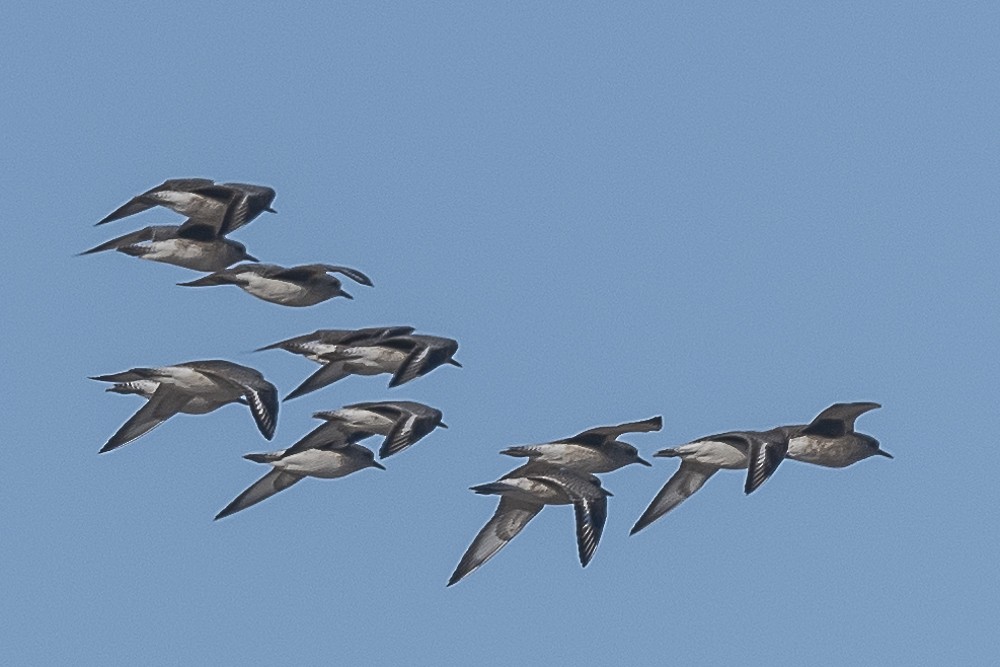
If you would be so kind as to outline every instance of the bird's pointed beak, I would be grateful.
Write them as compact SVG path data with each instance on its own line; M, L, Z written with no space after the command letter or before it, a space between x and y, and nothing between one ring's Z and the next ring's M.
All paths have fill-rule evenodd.
M265 208L265 211L271 213L276 213L278 212L274 209L270 207Z
M463 367L461 363L454 359L449 359L449 363L454 366L459 367Z
M373 460L372 463L371 467L375 467L381 470L386 470L385 466L378 462Z
M446 423L441 422L440 421L438 425L441 429L442 428L448 429L449 428Z
M353 300L354 298L353 296L345 291L340 291L340 295L348 299Z
M648 467L652 467L652 464L646 460L640 457L637 457L635 462L643 465Z
M876 449L876 454L892 459L895 458L891 454L883 450L879 449L877 451Z
M245 260L253 262L259 262L260 260L254 256L247 254L244 257Z

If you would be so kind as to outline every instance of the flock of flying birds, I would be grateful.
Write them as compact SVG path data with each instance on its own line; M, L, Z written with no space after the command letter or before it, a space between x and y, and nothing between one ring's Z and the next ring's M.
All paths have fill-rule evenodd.
M109 250L209 273L182 286L235 285L258 298L281 305L305 307L339 296L351 298L334 272L368 287L373 283L362 271L333 264L308 264L289 267L261 263L228 235L271 209L275 191L266 186L195 179L172 179L134 197L97 223L101 225L161 206L188 218L179 225L155 225L121 236L81 253L88 254ZM588 429L570 437L504 449L500 453L528 461L494 482L471 487L477 494L501 496L496 511L467 549L447 585L453 585L479 567L510 542L545 505L573 505L579 558L584 567L591 561L604 529L609 495L597 475L634 463L650 466L633 445L618 439L629 433L660 431L663 419L658 416L644 420ZM873 437L854 431L857 417L880 406L875 402L832 404L809 423L781 426L764 431L733 431L704 437L677 447L659 450L654 456L681 458L680 465L630 530L633 535L678 506L720 469L747 470L744 492L751 493L767 480L785 458L827 467L844 467L876 454L891 458ZM376 435L384 437L378 453L380 460L406 449L443 424L441 411L414 401L360 402L312 415L323 422L287 449L245 455L245 459L271 466L270 471L236 497L215 518L223 518L262 501L306 477L337 478L368 467L386 469L360 441ZM269 440L274 436L279 405L278 391L258 370L223 360L201 360L160 367L143 367L91 378L112 384L106 391L142 396L147 402L115 432L100 451L106 452L136 440L177 413L204 414L233 402L247 405L262 435ZM282 349L317 362L321 366L283 399L288 400L320 389L350 375L391 374L389 388L407 383L445 364L461 366L454 358L459 343L449 338L419 334L410 325L320 330L267 345L258 350Z

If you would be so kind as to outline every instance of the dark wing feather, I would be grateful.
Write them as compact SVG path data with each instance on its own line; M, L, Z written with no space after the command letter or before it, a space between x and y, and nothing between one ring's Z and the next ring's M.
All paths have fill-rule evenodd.
M298 441L284 451L283 458L309 449L320 448L338 448L345 447L372 434L368 432L346 429L346 424L340 420L332 420L321 424L311 431Z
M339 342L345 344L368 340L379 340L392 337L410 335L416 328L407 326L390 326L388 327L371 327L363 328L347 333Z
M775 471L787 454L788 446L788 439L775 439L754 437L750 439L748 456L749 460L747 476L744 489L746 494L750 494L766 481Z
M305 282L313 279L324 272L317 270L311 265L304 265L302 266L291 267L275 271L270 277L275 279L284 280L292 282Z
M319 265L326 273L339 273L362 285L369 286L373 286L372 280L365 274L358 270L349 267L334 265L323 264Z
M178 228L177 236L183 238L193 240L206 242L215 240L221 236L215 226L207 223L203 219L195 218L190 218Z
M283 399L287 401L319 389L351 375L350 371L346 370L344 360L334 360L324 365L310 376L301 384Z
M243 386L243 393L258 428L267 440L271 440L274 435L279 408L279 400L277 389L269 383L259 385Z
M610 440L614 440L626 433L659 431L662 427L662 416L657 416L644 420L616 425L599 427L586 430L572 437L556 442L578 442L588 444L599 444Z
M428 434L435 427L426 419L422 419L414 414L408 414L405 419L398 419L388 433L379 450L379 457L384 458L401 451L412 445Z
M868 411L879 408L880 404L869 402L857 402L855 403L840 403L832 405L823 411L808 425L802 430L802 434L810 434L828 437L840 437L854 430L855 422L858 417Z
M573 503L576 522L576 532L579 556L582 567L586 567L592 558L601 537L607 516L607 496L603 494L595 498L589 497L578 499Z
M393 375L388 385L390 388L404 384L422 375L434 367L431 363L432 359L432 348L426 345L415 346Z

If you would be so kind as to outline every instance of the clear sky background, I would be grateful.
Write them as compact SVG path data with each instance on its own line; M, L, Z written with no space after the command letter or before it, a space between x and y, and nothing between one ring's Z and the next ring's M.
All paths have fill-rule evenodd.
M997 449L1000 7L995 3L769 3L435 3L431 6L315 3L309 6L25 2L7 4L0 30L0 145L6 238L0 249L3 268L4 480L0 488L0 658L4 663L289 664L514 664L995 663L998 608ZM882 402L857 423L894 455L834 471L789 461L757 493L745 498L740 473L721 473L687 503L634 538L627 531L677 464L663 458L604 476L612 497L604 537L589 567L578 565L569 508L548 507L499 555L456 587L444 587L457 561L497 503L468 491L517 465L498 449L570 435L587 427L663 415L664 431L630 438L645 454L717 431L803 422L834 401ZM98 456L100 446L141 405L137 397L110 395L87 375L219 357L258 368L285 394L316 368L302 357L250 349L311 330L401 323L459 340L462 369L447 367L391 391L386 377L352 378L282 406L276 438L265 443L243 406L178 418L120 450ZM345 264L369 273L377 286L307 309L281 308L231 288L187 289L173 285L198 274L113 253L76 258L74 254L128 230L179 219L164 209L95 229L92 224L136 193L174 176L265 183L277 189L276 210L233 235L267 262ZM311 412L390 397L419 400L442 409L449 426L374 469L338 481L309 480L241 514L213 523L213 515L266 470L240 455L285 447L315 426Z

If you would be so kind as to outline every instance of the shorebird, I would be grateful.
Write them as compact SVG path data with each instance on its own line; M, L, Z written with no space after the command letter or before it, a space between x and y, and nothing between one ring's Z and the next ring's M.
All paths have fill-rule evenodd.
M292 353L301 355L318 363L327 363L322 355L340 352L354 344L361 342L411 334L415 329L409 326L388 326L384 327L370 327L353 330L335 329L323 329L284 340L259 348L254 351L262 351L274 349L282 349Z
M393 387L403 384L428 373L435 368L446 363L460 367L460 363L452 358L458 347L457 341L449 338L416 334L393 336L356 338L348 336L340 341L322 344L333 346L327 351L314 341L299 341L292 339L261 348L268 349L280 347L324 364L283 400L290 400L324 387L350 375L375 375L385 373L393 374L388 386Z
M379 457L383 459L411 446L438 427L448 428L443 422L441 411L418 402L408 401L382 401L350 404L334 411L315 412L312 417L325 420L323 424L287 450L287 454L292 454L338 438L345 442L355 442L374 435L386 436L379 450Z
M580 473L599 473L610 472L629 464L635 463L650 466L649 462L641 458L636 448L630 444L616 439L625 433L659 431L662 427L662 418L657 416L645 420L589 429L570 437L541 444L510 447L501 451L502 454L517 457L526 457L531 460L567 468Z
M740 469L748 471L744 489L747 494L759 487L776 469L785 455L788 445L787 434L779 428L764 432L746 431L735 431L705 437L675 448L668 448L655 453L655 457L678 457L682 459L680 467L659 492L630 531L634 534L674 508L701 488L708 479L720 469Z
M122 373L92 377L96 380L115 383L109 390L119 393L137 393L150 399L113 435L99 452L106 452L135 440L178 413L204 414L231 402L246 402L260 431L268 441L273 437L278 411L277 389L254 369L223 360L203 360L156 368L134 368Z
M480 531L461 559L447 585L453 585L478 568L514 538L545 505L559 505L572 504L574 508L578 549L581 565L585 567L591 560L601 536L607 515L607 497L611 495L593 475L576 473L566 469L540 463L530 462L506 474L496 482L470 487L475 493L486 495L500 495L501 499L495 514Z
M787 458L830 467L842 467L876 454L893 458L881 449L875 438L854 432L854 422L860 414L881 406L875 403L837 403L822 411L810 424L780 426L767 431L737 431L706 437L678 447L661 450L655 457L682 457L681 466L659 492L630 531L634 534L674 508L696 492L719 469L749 469L744 490L749 493L756 489L772 474L783 459Z
M241 264L230 269L225 269L195 280L178 284L182 286L200 287L231 284L262 300L286 306L307 307L338 296L354 299L351 295L344 291L340 280L327 274L340 273L363 285L372 286L371 280L359 271L346 267L324 264L312 264L287 267L270 264Z
M209 179L191 178L187 179L171 179L133 198L97 223L99 225L130 216L156 206L163 206L190 218L189 223L205 225L214 228L214 236L222 236L250 222L263 212L275 212L271 207L276 192L270 187L243 183L227 183L217 184Z
M149 379L134 371L125 371L120 373L93 377L92 379L107 382L114 382L113 386L108 387L105 391L122 394L136 394L149 401L161 383L157 380ZM186 414L205 414L213 411L231 402L224 397L220 400L212 395L193 395L178 412ZM246 398L241 397L234 402L247 405Z
M845 467L874 455L878 455L892 459L893 456L880 448L880 444L875 438L855 431L855 422L858 417L867 412L881 407L880 404L868 402L834 404L819 414L809 425L786 427L792 429L787 456L791 459L822 466L838 468Z
M296 453L281 450L269 453L252 453L244 456L247 460L271 465L273 469L245 490L215 516L217 520L247 508L291 486L305 477L330 479L342 477L367 467L373 467L385 470L383 465L374 460L374 453L365 447L351 443L334 442L323 446L310 448Z
M245 245L216 235L208 228L198 225L190 226L148 226L147 228L116 238L85 251L81 255L111 250L148 260L171 264L199 271L217 271L243 260L257 262L257 258L248 254Z

